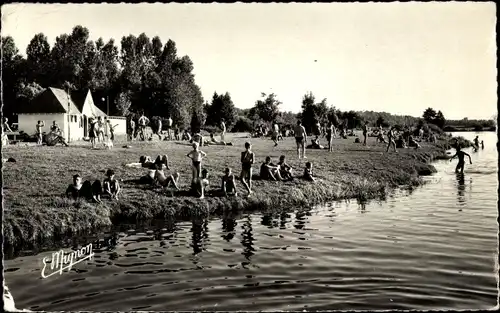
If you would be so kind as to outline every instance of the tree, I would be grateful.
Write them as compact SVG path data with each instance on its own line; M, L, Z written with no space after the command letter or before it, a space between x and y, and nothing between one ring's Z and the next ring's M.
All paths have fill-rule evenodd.
M32 100L33 99L45 89L35 82L33 82L29 84L21 83L19 88L18 97L22 102L26 103Z
M37 83L45 87L49 87L50 85L49 74L51 62L50 55L50 46L48 42L47 37L42 33L40 33L35 35L28 45L26 50L27 58L26 66L27 72L27 81Z
M193 112L190 125L191 127L191 132L193 133L197 133L201 131L202 123L199 116L197 112L195 112L197 111Z
M316 123L323 123L327 121L328 117L328 108L327 103L325 98L320 103L315 103L315 98L311 91L303 96L302 105L302 111L301 117L302 123L308 132L311 132L315 127Z
M254 107L254 114L259 115L257 116L266 122L270 122L274 121L279 114L279 106L281 103L276 97L274 93L267 95L265 93L261 93L262 99L257 101Z
M216 126L220 125L220 124L223 119L227 127L233 126L236 121L236 114L235 107L231 99L230 94L226 92L224 95L219 95L216 93L214 93L211 104L206 107L207 120L209 125Z
M433 123L440 128L443 129L446 123L446 120L442 112L440 111L438 111L435 116Z
M436 112L435 110L431 108L427 108L424 112L423 115L423 119L428 123L432 123L434 119L436 116Z
M121 93L120 93L116 99L116 107L118 115L122 116L126 116L129 115L130 111L129 111L131 104L131 97L130 92L126 91Z
M338 116L338 110L335 109L335 107L332 107L328 109L327 117L329 122L331 122L335 127L339 127L340 126L340 122Z
M17 95L22 83L26 81L26 72L25 68L26 62L19 54L19 51L12 37L9 36L5 37L1 37L2 51L2 112L4 116L11 118L15 110Z

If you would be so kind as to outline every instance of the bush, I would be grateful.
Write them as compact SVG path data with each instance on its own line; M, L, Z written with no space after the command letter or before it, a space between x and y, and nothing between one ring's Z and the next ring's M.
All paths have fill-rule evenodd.
M246 117L242 116L239 116L235 124L232 129L232 132L252 132L253 128L252 125L252 121Z
M483 126L479 125L475 125L474 127L474 131L483 131Z

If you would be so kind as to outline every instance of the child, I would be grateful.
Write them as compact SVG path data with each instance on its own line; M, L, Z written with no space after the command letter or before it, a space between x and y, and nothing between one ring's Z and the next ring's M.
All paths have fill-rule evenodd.
M362 128L364 140L363 141L363 145L366 146L367 137L368 129L367 124L368 126L368 122L366 121L363 126Z
M107 178L104 180L103 184L103 188L106 195L109 195L112 200L114 199L118 200L118 195L120 191L120 188L119 183L115 178L115 173L112 169L108 169L106 173Z
M304 179L308 180L309 181L315 181L314 177L313 176L312 167L312 163L310 162L306 162L304 172Z
M180 175L179 175L178 171L173 174L166 177L163 170L163 166L159 164L157 164L157 170L155 171L153 183L162 187L167 188L172 184L175 189L179 190L177 183L178 183Z
M187 157L191 158L193 167L192 166L193 172L193 176L192 180L193 182L198 178L200 177L201 168L201 164L203 157L206 157L206 153L202 152L204 151L199 150L199 145L197 142L193 142L192 146L193 150L189 153L188 152Z
M109 137L112 143L114 140L114 130L117 125L118 127L118 124L117 124L113 126L112 127L111 122L108 118L107 123L109 131L110 137Z
M470 155L462 151L461 152L461 147L458 145L457 144L456 151L457 151L455 155L450 159L450 163L455 157L458 157L458 162L455 172L459 173L458 172L460 169L460 173L463 173L464 169L464 167L465 161L464 163L465 156L469 156L468 157L471 165L472 163Z
M228 195L232 195L237 196L236 186L236 182L234 176L231 172L231 171L230 167L225 169L225 174L222 178L222 184L221 188L224 195L226 198Z
M76 200L79 198L83 198L87 200L93 200L98 203L102 202L101 201L100 197L102 189L101 184L99 180L96 180L92 185L89 181L85 181L82 185L82 180L81 175L77 174L73 176L73 183L69 185L66 191L66 196L72 198Z
M396 147L395 137L394 132L394 127L390 128L387 134L388 140L389 142L387 147L386 152L389 152L390 147L393 146L394 152L397 152Z
M264 163L262 163L260 170L260 178L264 180L274 180L274 181L278 180L282 181L282 178L279 172L279 166L276 165L271 162L271 157L267 156Z
M37 140L37 145L42 145L43 141L43 138L42 129L45 125L44 121L41 121L39 120L36 126Z
M254 162L255 155L254 154L251 150L251 145L248 141L245 144L245 151L241 153L241 157L242 169L240 176L240 181L241 179L242 183L247 190L248 192L249 197L252 193L251 189L252 181L252 166ZM248 184L246 181L244 180L248 180Z
M328 144L328 148L329 152L333 152L333 148L332 141L333 137L334 127L332 122L330 122L328 127L326 129L326 137Z
M292 172L292 168L285 162L285 155L281 155L279 160L278 165L280 168L280 173L283 179L288 180L293 180Z

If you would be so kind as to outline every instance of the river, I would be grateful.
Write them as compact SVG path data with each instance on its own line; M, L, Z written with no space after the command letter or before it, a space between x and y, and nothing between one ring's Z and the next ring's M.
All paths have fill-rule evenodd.
M94 259L74 265L71 271L41 279L42 258L51 256L51 251L36 252L24 251L21 256L5 261L5 278L19 308L56 311L63 310L117 311L140 310L214 310L221 311L244 310L291 310L412 309L416 310L461 309L491 309L497 305L498 285L497 162L496 133L477 133L485 143L485 149L470 153L473 164L467 164L463 177L454 173L456 162L440 161L434 163L439 173L426 178L430 182L410 193L399 191L383 202L373 201L365 205L350 201L270 216L257 213L200 220L173 222L167 225L155 224L142 229L135 226L122 225L97 236L102 237L118 233L118 240L105 249L95 249ZM471 140L476 133L458 133Z

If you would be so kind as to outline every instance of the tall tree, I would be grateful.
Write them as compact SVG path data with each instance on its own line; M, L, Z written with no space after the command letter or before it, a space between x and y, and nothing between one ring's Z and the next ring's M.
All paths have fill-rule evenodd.
M20 88L20 84L26 81L25 77L26 73L25 66L25 61L19 53L19 51L15 44L14 39L9 36L5 37L1 37L2 59L2 111L3 115L10 118L13 115L16 102L17 95Z
M327 121L328 115L328 108L327 103L325 98L320 103L315 103L315 98L311 91L303 96L301 117L302 123L305 128L309 132L313 130L316 123L323 123Z
M229 93L226 92L224 95L219 95L216 93L214 93L211 104L207 109L207 120L209 125L219 126L223 119L227 127L233 126L236 121L236 113L234 103L233 103Z
M26 65L27 75L26 79L30 82L35 82L39 84L44 87L50 87L49 72L51 63L50 54L50 46L48 42L47 37L42 33L40 33L35 35L28 45L26 50L27 60Z
M428 123L432 123L436 115L436 111L435 110L431 108L427 108L424 112L423 115L423 119Z
M258 115L263 121L267 122L271 122L275 120L279 114L279 106L281 103L277 98L274 93L267 95L265 93L261 93L262 99L257 101L254 107L254 113Z

